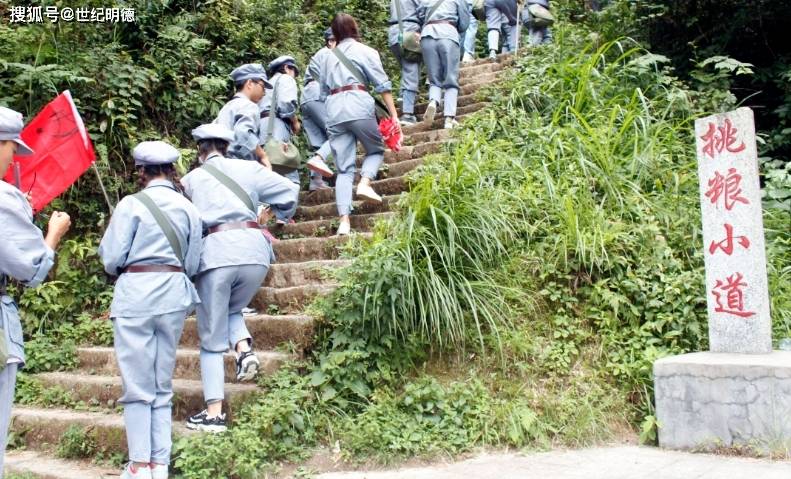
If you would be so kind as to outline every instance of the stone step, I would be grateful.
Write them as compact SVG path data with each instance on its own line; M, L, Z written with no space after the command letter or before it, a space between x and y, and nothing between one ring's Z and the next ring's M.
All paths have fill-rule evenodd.
M337 259L340 253L339 248L356 235L348 236L337 236L326 238L305 238L282 240L275 243L273 247L278 263L290 263L323 260L328 260ZM324 203L334 202L334 190L331 190L333 195L328 201L324 201ZM364 235L366 233L362 233L356 236Z
M460 95L457 100L457 107L460 107L475 103L482 100L482 99L477 92L473 92L466 95ZM428 103L428 97L427 92L421 92L421 96L419 98L418 103L415 107L415 113L420 114L424 112L426 107Z
M347 260L327 260L325 261L312 261L300 263L273 263L270 267L269 272L264 282L263 286L276 288L288 287L301 284L320 284L332 281L331 275L332 271L350 264ZM289 228L293 226L298 226L300 223L292 225L285 225L283 232L290 232ZM300 224L306 224L309 222L304 222Z
M120 376L114 347L84 347L77 349L78 367L80 371L92 375L99 375ZM201 380L199 349L180 349L176 352L176 365L174 371L174 379ZM283 363L295 357L291 355L273 351L256 351L257 355L261 364L261 372L265 374L271 374L278 370ZM235 356L229 353L224 356L225 372L225 377L230 380L235 378L236 369Z
M332 218L308 221L298 221L297 223L286 225L278 234L293 237L323 237L335 235L338 227L338 220L336 215ZM389 218L394 214L390 212L381 212L383 213L365 214L355 214L350 217L351 222L351 226L354 231L371 231L377 220ZM297 282L291 282L292 285L300 283Z
M506 65L498 62L494 62L492 63L484 63L476 65L465 65L459 69L459 83L462 84L469 81L473 81L483 75L495 72L498 72L506 68Z
M405 145L397 152L390 150L385 150L384 160L383 164L386 165L420 158L428 154L435 153L441 150L448 141L449 130L440 129L438 130L432 130L414 134L415 139L410 139L411 145ZM364 156L361 146L358 151L356 166L360 169Z
M370 184L379 195L390 195L399 193L406 190L406 183L402 176L397 178L390 178L374 181ZM316 205L333 202L335 201L335 188L329 188L323 190L315 191L308 194L304 192L300 194L300 204L307 206Z
M324 296L329 294L337 288L337 285L331 284L319 284L321 285L308 284L282 288L261 287L251 302L251 306L260 311L272 313L275 308L278 314L296 314L302 312L308 306L318 297Z
M337 218L337 208L333 199L333 201L313 206L300 206L295 217L297 221L308 221ZM396 195L384 195L382 203L365 202L360 200L353 202L353 213L352 218L356 215L365 215L386 212L394 209L400 197L400 193Z
M457 116L459 116L480 110L488 104L488 100L484 98L464 105L457 105ZM421 119L426 110L427 104L424 104L416 106L416 113L419 121ZM443 116L443 108L440 104L435 115L439 116ZM417 144L410 136L409 140L409 144Z
M293 343L299 352L309 345L313 336L313 318L306 315L271 315L259 314L245 317L246 326L253 337L253 342L255 350L266 350L275 348L285 343ZM196 317L191 317L187 319L181 338L180 346L190 348L198 348L200 343Z
M430 124L421 121L413 125L403 127L404 134L413 135L417 133L442 130L444 125L444 118L438 113L434 122ZM457 111L457 120L461 122L466 117L470 115L466 114L462 114ZM405 141L409 144L412 141L405 137Z
M96 404L114 407L122 394L121 378L117 376L94 376L76 373L56 372L58 373L43 373L33 376L47 386L56 386L70 391L77 400L84 401L88 404ZM181 420L204 409L205 405L201 382L199 380L173 379L174 396L173 401L173 414L175 419ZM248 396L258 390L254 384L243 384L225 383L225 402L228 413L232 414L235 409L239 407Z
M45 452L26 450L8 451L5 458L5 469L8 473L12 473L26 477L34 477L38 479L105 479L118 477L120 473L120 468L98 466L86 460L69 460L59 459Z
M416 159L410 160L383 166L380 170L379 176L384 178L397 177L403 176L411 172L423 163L423 158L418 158Z

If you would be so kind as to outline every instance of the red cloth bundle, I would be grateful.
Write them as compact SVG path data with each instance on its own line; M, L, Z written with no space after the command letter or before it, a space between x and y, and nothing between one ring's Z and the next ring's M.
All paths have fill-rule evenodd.
M403 135L398 121L391 117L380 120L379 125L379 130L383 138L385 144L391 151L399 152L403 144Z

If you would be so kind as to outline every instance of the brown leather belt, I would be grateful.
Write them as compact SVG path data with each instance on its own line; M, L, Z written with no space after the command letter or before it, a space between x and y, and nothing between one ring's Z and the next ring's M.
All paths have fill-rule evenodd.
M232 230L245 229L260 229L261 227L258 222L252 221L245 221L243 222L231 222L222 224L209 228L207 235L213 234L219 232Z
M446 20L434 20L426 23L426 25L441 24L447 24L451 25L455 27L456 25L454 22Z
M334 95L342 92L355 90L366 91L367 91L367 88L362 85L356 84L354 85L347 85L339 88L333 89L330 91L330 95Z
M171 265L141 264L143 265L132 265L127 267L124 271L124 273L138 273L161 272L159 273L170 272L183 273L184 269L180 267Z
M263 119L268 118L269 116L269 111L263 111L261 112L260 113L260 118Z

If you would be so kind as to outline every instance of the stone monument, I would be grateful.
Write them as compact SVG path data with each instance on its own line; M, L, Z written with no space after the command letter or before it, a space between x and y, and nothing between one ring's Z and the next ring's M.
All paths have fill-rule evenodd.
M695 126L704 244L710 351L663 358L654 363L655 396L660 446L678 449L708 449L720 446L748 446L763 450L791 450L791 352L772 351L771 324L760 189L753 112L747 107L697 120Z

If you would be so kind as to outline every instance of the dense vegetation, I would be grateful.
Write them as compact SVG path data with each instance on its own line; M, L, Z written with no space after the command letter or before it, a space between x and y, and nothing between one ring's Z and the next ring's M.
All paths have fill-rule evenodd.
M640 425L643 439L653 440L651 364L661 356L706 348L707 336L697 175L692 130L694 117L732 108L744 96L732 93L734 84L756 76L749 57L729 58L715 48L686 68L670 51L666 57L644 47L660 42L652 29L638 29L664 20L621 0L599 15L584 15L576 2L558 2L560 14L577 22L564 22L555 29L555 43L520 59L507 83L485 93L493 99L492 107L466 121L443 153L432 156L413 174L411 191L403 197L399 216L379 226L371 242L353 244L347 253L355 262L337 274L342 287L312 308L320 318L315 350L309 360L261 381L267 392L251 400L239 414L236 426L226 435L183 439L177 446L176 468L187 478L250 477L284 459L298 459L322 444L340 458L394 460L404 456L462 452L481 445L524 447L591 444ZM202 119L211 117L228 93L227 72L237 61L267 59L286 49L303 58L318 45L321 27L338 6L363 14L365 38L383 50L383 2L285 2L266 0L236 5L222 0L198 4L147 2L136 27L117 27L108 47L107 33L70 25L0 29L0 101L32 112L46 100L35 93L72 85L102 156L102 167L118 195L128 188L124 154L133 142L164 133L177 142ZM106 308L106 286L91 250L103 209L92 177L85 177L59 205L79 209L84 229L60 257L56 281L25 295L26 331L41 342L55 342L68 348L85 335L95 344L109 340L106 323L76 319L79 312ZM764 129L765 219L775 339L791 335L791 178L780 112ZM68 402L61 392L41 391L30 380L21 388L22 400L46 404ZM67 355L35 358L34 370L70 367ZM85 53L71 43L79 36L92 51ZM275 35L272 18L287 18ZM33 64L42 76L22 75ZM23 43L23 48L8 48L6 41ZM636 40L621 37L633 27Z

